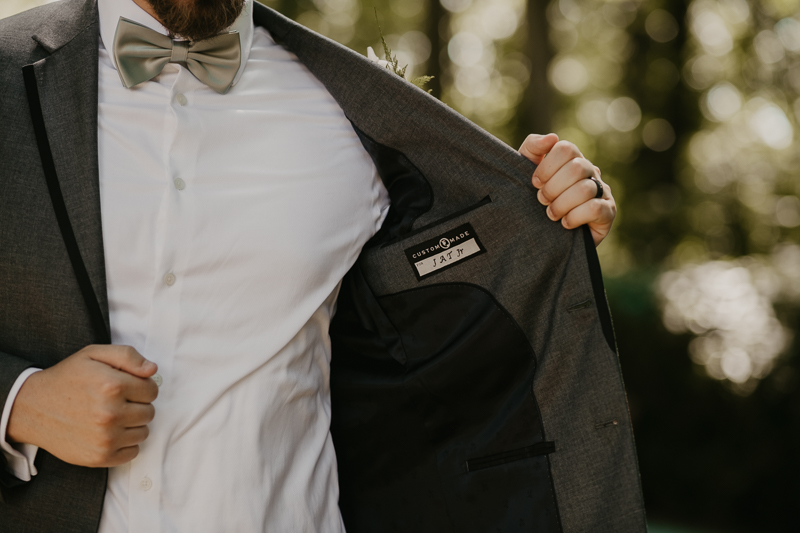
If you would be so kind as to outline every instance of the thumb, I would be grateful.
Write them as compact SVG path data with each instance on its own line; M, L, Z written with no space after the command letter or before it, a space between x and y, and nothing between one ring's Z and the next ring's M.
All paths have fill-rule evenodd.
M553 147L559 140L558 136L554 132L546 135L530 134L525 140L519 150L522 155L538 165L544 157Z
M155 374L157 370L157 365L153 362L146 359L136 350L130 346L110 345L96 345L88 354L90 359L103 363L119 370L140 378L148 378Z

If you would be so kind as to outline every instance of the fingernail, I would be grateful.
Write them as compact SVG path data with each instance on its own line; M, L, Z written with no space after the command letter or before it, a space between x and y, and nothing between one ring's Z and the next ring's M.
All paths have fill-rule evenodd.
M146 360L142 365L142 369L146 371L148 371L156 368L156 364L152 361Z
M552 213L550 208L549 205L546 211L548 218L549 218L554 221L556 220L556 219Z
M540 180L538 177L534 176L532 180L532 182L533 186L537 188L541 188L542 185Z
M566 220L567 219L562 219L562 226L566 229L570 229L570 228Z
M545 206L549 206L549 202L541 191L537 194L537 198L540 203Z

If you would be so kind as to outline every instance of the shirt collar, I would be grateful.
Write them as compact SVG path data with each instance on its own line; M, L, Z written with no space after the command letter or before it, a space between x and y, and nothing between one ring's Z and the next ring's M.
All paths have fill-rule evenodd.
M98 6L100 26L100 34L104 47L109 51L109 55L113 58L112 48L117 26L120 17L124 17L138 23L146 26L164 35L169 35L168 30L159 22L142 9L132 0L98 0ZM254 28L252 13L253 8L252 4L253 0L245 0L245 7L240 15L227 30L239 32L241 51L241 64L233 82L234 86L238 82L243 72L247 62L252 44Z

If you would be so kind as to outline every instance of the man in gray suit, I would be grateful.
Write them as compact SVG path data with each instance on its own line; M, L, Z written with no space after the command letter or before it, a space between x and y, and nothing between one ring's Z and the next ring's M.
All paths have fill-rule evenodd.
M614 217L614 200L595 168L570 143L557 143L555 136L530 136L520 151L540 166L535 167L395 75L257 5L251 59L298 63L295 57L269 55L290 49L342 108L347 129L373 161L386 192L377 191L371 201L392 205L375 215L381 224L357 245L365 247L344 280L293 334L306 331L321 308L330 315L338 293L337 318L331 323L333 415L321 418L324 447L330 422L336 447L344 522L350 531L590 531L642 531L644 524L632 438L594 246L607 234ZM189 72L217 92L209 102L246 96L245 60L238 57L227 75L229 43L210 51L166 40L171 52L141 52L144 41L159 47L161 41L132 20L130 41L119 28L101 39L99 76L97 34L103 35L103 15L92 0L70 0L3 21L0 45L4 96L2 106L3 204L0 263L0 400L16 397L3 423L16 452L30 459L31 482L4 471L0 523L6 531L181 531L187 514L197 515L209 532L223 527L209 522L221 497L212 488L200 492L165 477L170 468L134 479L132 472L149 459L135 458L157 437L148 433L162 376L176 361L165 355L160 370L133 347L108 344L124 334L121 306L106 274L122 261L108 235L106 195L114 188L103 169L115 131L109 128L116 88L104 86L104 52L129 93L147 97L146 86L168 77L137 79L150 65L120 68L128 59L116 51L127 46L147 62L176 63L176 87ZM203 45L240 19L241 2L134 1L170 31ZM261 522L229 517L231 530L338 530L341 520L320 508L276 508L267 485L259 485L268 515ZM261 457L247 457L234 469L274 459L275 446L306 447L306 439L262 444ZM183 281L171 270L158 280L154 302ZM179 128L184 107L193 105L188 90L170 95ZM336 502L336 477L327 470L320 501ZM169 504L176 494L211 499L200 508ZM318 382L324 412L327 362L323 354ZM191 443L195 449L215 446L212 432ZM300 458L287 469L289 478L310 461ZM321 450L312 463L336 467ZM257 483L276 483L269 465ZM241 438L226 427L217 438L227 441ZM186 416L208 421L213 407ZM225 359L211 373L221 374L235 363ZM183 191L189 178L173 178L174 190ZM155 521L139 523L136 512L156 516ZM232 389L228 387L210 403L220 405ZM144 327L145 336L158 337L156 325ZM239 343L240 336L228 334L223 343ZM265 404L287 401L290 396L266 399ZM200 394L187 409L206 401ZM213 467L198 460L200 472ZM535 196L547 209L535 209Z

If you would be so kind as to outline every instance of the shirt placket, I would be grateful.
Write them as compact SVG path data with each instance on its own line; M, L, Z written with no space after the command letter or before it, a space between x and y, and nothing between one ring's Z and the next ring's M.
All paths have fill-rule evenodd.
M155 272L149 325L144 355L158 363L159 371L153 378L159 386L159 397L154 403L156 415L150 425L150 436L140 447L140 454L131 464L129 483L129 524L131 533L152 533L164 530L160 520L164 496L164 483L163 475L169 429L175 425L175 418L181 411L180 398L171 387L174 356L180 322L181 293L187 268L191 199L191 187L195 173L200 137L197 118L192 109L195 79L186 68L176 65L168 65L159 80L165 87L168 100L166 112L170 119L165 122L163 161L165 190L160 218L159 238L155 244Z

